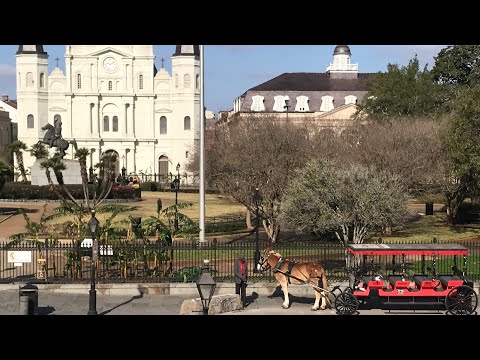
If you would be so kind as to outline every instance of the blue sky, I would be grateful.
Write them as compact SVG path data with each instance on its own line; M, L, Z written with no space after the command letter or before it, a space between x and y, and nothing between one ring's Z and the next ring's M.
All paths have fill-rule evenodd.
M207 109L215 112L232 109L234 99L250 88L285 72L324 72L327 66L332 60L332 55L335 45L215 45L205 47L205 104ZM428 63L430 68L434 62L433 58L444 45L350 45L352 56L351 63L359 63L359 72L371 72L386 71L387 63L393 63L404 65L417 53L422 65ZM15 53L17 49L17 45L0 45L0 94L8 94L11 98L15 98L16 85L15 80ZM174 52L176 45L154 45L157 69L161 67L161 58L165 58L165 67L171 74L171 56ZM59 66L64 72L64 61L65 45L45 45L44 48L49 55L49 72L53 70L56 64L55 58L59 58Z

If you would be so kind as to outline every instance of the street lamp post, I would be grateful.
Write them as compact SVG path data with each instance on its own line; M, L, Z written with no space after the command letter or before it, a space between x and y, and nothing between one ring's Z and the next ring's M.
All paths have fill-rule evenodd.
M174 181L175 195L176 193L175 200L175 213L174 226L175 232L177 232L179 227L178 226L178 211L177 207L178 201L178 193L180 185L180 172L179 174L180 165L178 162L176 166L177 174Z
M288 120L288 116L289 106L290 108L289 103L289 99L287 99L289 98L285 99L285 104L284 108L286 109L286 120Z
M256 224L255 245L255 254L254 259L255 263L253 270L255 273L259 273L257 266L259 262L260 258L259 241L259 233L258 235L259 227L259 206L260 208L262 202L262 198L259 192L259 188L256 188L253 197L253 202L255 206L256 220Z
M204 260L203 271L199 278L198 278L196 282L197 288L199 292L202 303L203 315L208 315L209 306L216 286L216 283L209 271L209 260Z
M98 258L98 241L95 236L96 229L99 223L95 216L95 210L92 210L91 214L91 218L88 223L89 229L91 233L92 239L92 245L91 268L91 276L89 296L89 309L87 315L97 315L96 304L95 274L95 263Z

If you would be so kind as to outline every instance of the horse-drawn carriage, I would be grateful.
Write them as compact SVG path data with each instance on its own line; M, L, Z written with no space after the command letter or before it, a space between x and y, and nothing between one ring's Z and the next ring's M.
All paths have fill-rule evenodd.
M467 278L466 273L468 248L458 244L436 244L354 244L347 246L348 256L347 263L352 264L349 270L350 274L350 284L346 289L334 288L332 292L341 291L335 298L334 304L337 313L347 315L356 313L359 307L387 309L431 309L444 310L448 313L456 315L468 315L476 312L477 302L477 295L473 287L473 281ZM436 268L440 260L450 266L451 271L438 274ZM390 268L390 274L386 276L378 265L373 263L375 258L381 263ZM458 269L457 262L459 258L463 259L462 270ZM430 266L426 267L427 261Z

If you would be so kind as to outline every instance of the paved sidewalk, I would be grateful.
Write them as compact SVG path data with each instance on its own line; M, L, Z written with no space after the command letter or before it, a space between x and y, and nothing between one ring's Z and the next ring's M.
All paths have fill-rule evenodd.
M179 315L182 302L187 299L191 299L193 296L151 295L123 296L101 295L97 294L97 310L99 315ZM316 312L310 310L314 300L312 297L301 297L291 296L292 305L288 310L281 307L283 299L278 296L270 298L264 295L258 296L247 295L247 302L250 302L245 309L226 313L220 315L311 315L315 316L324 315L335 315L335 311L331 309ZM46 293L39 293L39 315L86 315L88 311L88 294ZM19 311L19 304L18 291L8 290L0 292L0 315L17 315ZM360 315L386 315L388 311L374 309L376 310L360 310ZM412 311L401 311L394 314L413 315ZM417 311L416 314L439 314L433 311L427 311L421 312Z

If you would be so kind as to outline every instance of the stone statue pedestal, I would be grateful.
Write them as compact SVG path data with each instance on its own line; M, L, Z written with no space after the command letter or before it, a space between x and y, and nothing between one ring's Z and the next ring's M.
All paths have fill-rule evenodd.
M66 166L66 170L62 171L64 183L67 184L82 184L82 180L79 161L77 160L72 160L64 159L63 161ZM31 185L48 185L48 181L45 172L47 171L40 167L41 160L36 160L31 169ZM50 169L51 177L54 184L57 184L56 178L54 173L52 169Z

